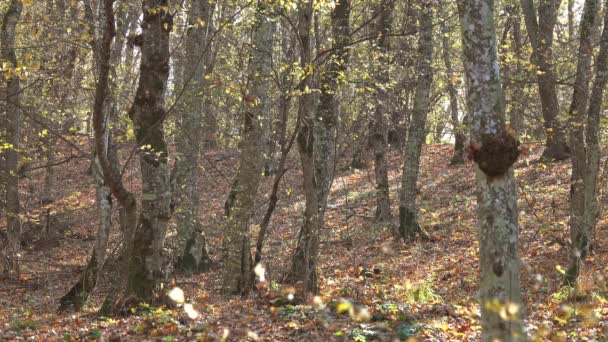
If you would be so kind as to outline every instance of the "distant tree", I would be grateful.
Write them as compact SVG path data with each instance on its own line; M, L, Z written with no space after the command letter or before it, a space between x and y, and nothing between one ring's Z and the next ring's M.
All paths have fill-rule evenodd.
M15 50L15 33L17 24L20 19L23 6L21 0L11 0L2 20L0 31L0 64L4 68L9 67L3 71L3 77L6 81L6 94L2 100L5 100L4 113L0 113L0 162L5 198L5 209L7 225L8 247L10 258L10 264L7 272L19 276L19 258L21 246L21 230L18 169L20 156L19 150L21 145L21 105L20 101L21 93L19 71L15 70L18 66Z
M466 136L464 124L459 117L458 97L456 85L457 85L457 78L452 64L450 30L447 23L445 7L440 1L438 7L442 16L440 25L441 31L441 45L443 62L446 69L446 85L449 98L449 109L453 135L454 139L454 149L450 163L452 165L463 164L464 160Z
M525 23L532 48L532 63L539 69L536 73L546 136L545 149L540 159L549 161L554 160L561 160L569 158L570 150L567 144L566 136L563 125L559 122L559 104L557 94L556 77L553 65L553 41L554 29L562 0L552 0L540 1L537 9L533 0L521 0L521 8L525 19Z
M512 165L519 155L518 145L514 137L510 135L505 124L505 114L500 76L498 66L493 0L468 0L459 3L463 46L464 66L467 94L467 105L471 120L471 138L470 153L476 165L479 241L480 284L479 295L481 309L482 341L513 341L526 340L522 328L522 307L520 287L520 262L518 254L518 222L517 197Z

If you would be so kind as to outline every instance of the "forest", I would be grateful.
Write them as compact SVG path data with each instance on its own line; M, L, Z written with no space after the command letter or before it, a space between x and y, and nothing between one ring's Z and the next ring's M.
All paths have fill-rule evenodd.
M608 79L608 0L0 0L0 341L14 341L608 341L608 179L608 96L604 96Z

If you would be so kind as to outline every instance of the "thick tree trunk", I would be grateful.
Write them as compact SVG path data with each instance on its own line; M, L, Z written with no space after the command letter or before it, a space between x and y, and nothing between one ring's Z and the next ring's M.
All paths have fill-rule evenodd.
M200 173L199 156L201 152L202 138L201 132L204 115L204 111L209 109L203 107L205 97L203 92L205 68L204 61L210 52L205 45L208 41L209 31L209 25L200 25L200 20L209 23L214 9L214 4L206 0L191 0L188 22L189 27L185 44L185 55L183 59L184 70L182 78L189 81L183 94L179 120L177 124L175 166L174 170L175 178L174 200L177 229L177 244L175 252L179 255L176 264L177 268L188 273L197 273L207 271L210 262L206 244L206 239L199 216L199 210L200 202L198 184Z
M538 8L538 16L533 0L521 0L521 6L533 51L532 56L532 61L538 69L537 78L546 135L546 147L540 159L547 161L556 160L563 160L569 158L570 150L567 144L563 126L559 120L559 109L556 85L556 78L552 64L552 48L554 27L556 23L559 7L561 0L553 0L541 1Z
M370 123L370 140L373 148L375 165L376 197L377 203L375 217L376 221L381 222L389 222L392 216L391 212L388 176L388 168L385 154L387 142L387 130L385 117L387 114L389 106L389 98L387 89L389 81L389 69L388 64L389 60L390 44L389 34L391 30L392 18L392 12L394 8L394 0L382 0L379 4L377 10L376 29L375 29L377 36L376 47L378 54L379 65L376 71L376 108Z
M480 297L482 333L481 341L522 341L526 339L522 329L522 308L520 286L520 263L518 253L518 216L515 183L512 166L519 153L516 140L508 133L505 123L503 98L498 64L495 29L493 15L494 0L468 0L460 4L465 76L467 89L467 104L471 117L471 144L475 147L474 158L476 163L480 260Z
M417 208L416 201L417 193L416 188L419 172L421 149L426 137L426 120L430 107L430 98L433 76L432 66L433 42L432 10L430 0L421 5L419 24L420 30L417 58L418 62L416 69L419 75L416 84L413 113L409 127L404 153L400 194L399 217L399 235L406 241L411 241L422 231L417 218Z
M0 155L2 159L4 188L5 194L5 210L7 225L8 248L10 257L8 274L12 272L15 276L19 277L19 258L21 246L21 231L19 189L18 167L19 161L19 151L21 139L20 78L11 68L17 68L17 61L14 47L15 43L15 29L20 18L23 6L20 0L12 0L4 16L0 33L1 54L0 59L8 64L10 70L4 70L4 78L6 79L5 112L0 118L1 130L0 143L5 143L6 149L0 149Z
M129 260L129 274L127 286L127 294L133 296L139 300L149 302L153 300L160 289L160 284L162 277L162 250L168 221L171 215L170 205L171 193L169 178L167 145L164 135L163 123L165 118L164 97L169 71L169 34L173 26L172 17L168 10L168 0L143 0L143 12L141 48L140 78L133 105L128 114L134 125L136 141L140 149L140 166L142 178L142 186L141 211L134 234L134 243L132 247L132 254Z
M596 223L597 205L596 194L597 176L599 165L599 109L603 91L599 89L600 93L594 93L600 99L589 99L589 84L593 49L592 34L599 5L599 0L586 0L580 26L580 43L578 53L577 72L574 86L573 97L569 113L571 121L570 134L570 142L572 149L572 168L570 202L570 227L571 239L573 246L570 259L570 264L565 276L565 284L574 286L580 272L580 268L583 261L589 253L592 240L592 232ZM605 84L606 52L606 43L602 43L597 65L597 73L593 91L596 92L596 85L602 88ZM605 27L604 34L608 35Z
M244 115L244 126L241 134L242 138L240 143L241 153L239 169L228 198L225 204L225 224L223 242L223 260L224 264L223 291L225 295L246 294L254 284L251 271L253 269L249 233L249 223L253 212L258 186L262 175L264 160L264 132L261 121L270 108L269 93L272 87L272 72L271 65L268 61L268 57L272 56L273 26L267 19L271 7L263 1L257 1L252 42L254 47L251 53L249 69L248 93L243 97Z

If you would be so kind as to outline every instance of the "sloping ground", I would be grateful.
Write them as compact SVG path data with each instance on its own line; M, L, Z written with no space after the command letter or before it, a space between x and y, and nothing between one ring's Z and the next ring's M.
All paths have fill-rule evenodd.
M174 285L184 290L187 300L199 314L192 320L182 307L174 310L145 307L133 308L135 315L126 318L98 319L94 313L107 287L102 282L85 313L56 314L57 300L74 281L85 262L95 235L94 188L90 176L86 175L87 161L75 162L58 170L59 186L54 203L43 208L32 203L28 208L32 218L39 219L23 257L23 276L18 280L3 280L0 285L0 339L30 338L42 340L76 339L137 340L221 340L226 336L231 340L385 340L410 337L432 341L478 340L480 332L476 294L478 282L476 207L473 166L447 167L452 147L445 144L424 147L420 184L420 220L433 238L408 245L392 242L388 228L372 223L375 206L372 167L362 170L349 170L339 166L322 234L320 269L321 296L302 302L297 298L291 303L285 298L291 290L279 283L289 264L303 208L297 155L292 156L269 233L263 260L266 281L257 283L257 290L249 298L226 300L221 297L221 227L223 203L235 172L238 155L235 151L211 151L202 159L206 170L201 178L203 220L211 245L211 255L215 262L210 273L191 277L179 276ZM608 240L607 215L603 214L597 229L594 253L584 267L580 288L575 295L561 288L561 269L567 266L569 162L548 165L528 163L524 160L517 164L521 237L522 283L527 330L539 340L599 340L608 338L608 289L606 283L608 268ZM393 152L390 156L393 209L396 214L401 156ZM252 239L257 236L257 223L261 221L272 179L266 178L261 187L258 208L252 226ZM22 191L35 199L43 174L34 174L32 183L24 184ZM126 180L131 187L138 188L134 166L127 168ZM535 160L540 153L540 147L532 145L529 160ZM52 238L44 230L60 227ZM601 203L605 204L605 186L602 186ZM115 231L114 242L120 237Z

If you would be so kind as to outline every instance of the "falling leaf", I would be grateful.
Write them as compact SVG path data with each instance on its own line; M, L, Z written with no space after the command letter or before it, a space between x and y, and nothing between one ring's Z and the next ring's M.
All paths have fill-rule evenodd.
M179 304L181 304L185 302L185 300L184 291L178 287L174 287L169 293L168 296L174 301Z

